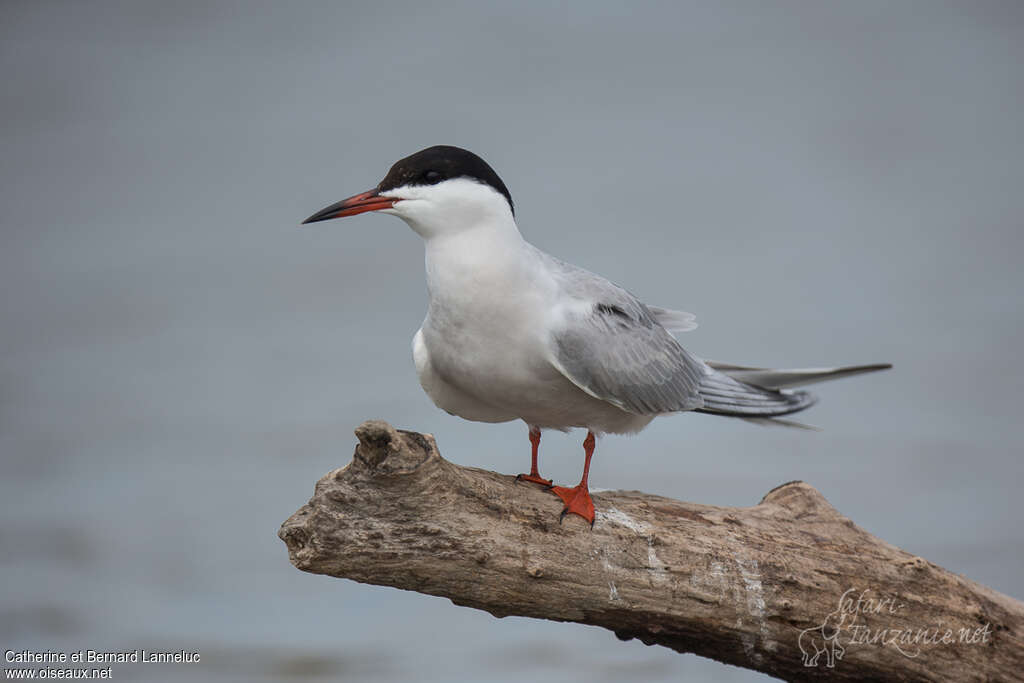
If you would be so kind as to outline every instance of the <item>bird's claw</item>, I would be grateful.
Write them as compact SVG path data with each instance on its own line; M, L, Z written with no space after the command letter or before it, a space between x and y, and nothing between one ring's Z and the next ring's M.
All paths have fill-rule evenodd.
M515 478L515 482L524 481L539 484L549 489L553 487L553 482L550 480L544 479L537 474L530 473L532 474L518 474Z

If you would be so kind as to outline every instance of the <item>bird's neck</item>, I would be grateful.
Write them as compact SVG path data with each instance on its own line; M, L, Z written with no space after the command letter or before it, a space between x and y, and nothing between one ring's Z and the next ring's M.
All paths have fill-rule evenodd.
M524 256L529 248L510 216L507 222L490 222L457 232L432 236L425 240L425 260L428 291L432 300L453 297L473 297L476 290L494 291L494 287L513 286L526 275Z

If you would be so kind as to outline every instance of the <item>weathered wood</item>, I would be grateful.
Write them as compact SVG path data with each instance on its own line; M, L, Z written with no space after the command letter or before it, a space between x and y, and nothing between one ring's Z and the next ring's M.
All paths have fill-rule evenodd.
M560 500L533 484L515 483L512 476L453 465L440 457L432 436L397 430L382 422L366 422L356 432L360 441L351 464L319 480L313 498L282 525L279 535L288 546L291 562L301 570L446 597L456 604L485 610L496 616L517 615L603 626L623 639L634 638L798 681L826 676L836 680L1024 680L1024 604L873 537L837 512L812 486L792 481L769 492L759 504L745 508L714 507L624 491L594 493L598 515L593 529L574 515L559 523Z

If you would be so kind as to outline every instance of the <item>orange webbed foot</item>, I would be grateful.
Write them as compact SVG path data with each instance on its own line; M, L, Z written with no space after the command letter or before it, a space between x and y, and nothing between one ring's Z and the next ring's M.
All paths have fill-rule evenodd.
M595 509L590 495L586 485L582 484L572 488L555 486L550 489L562 499L565 505L560 516L560 523L567 514L576 514L584 519L593 527L595 519Z

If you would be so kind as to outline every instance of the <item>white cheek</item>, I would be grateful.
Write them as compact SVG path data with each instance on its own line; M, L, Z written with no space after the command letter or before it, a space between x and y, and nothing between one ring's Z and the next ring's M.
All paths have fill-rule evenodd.
M428 239L440 235L457 233L483 225L498 226L515 225L506 198L488 186L468 179L454 179L435 185L402 187L383 194L400 199L393 208L382 211L403 218L413 230Z
M391 208L381 211L408 220L422 220L428 217L431 212L431 204L429 201L416 199L402 199Z

